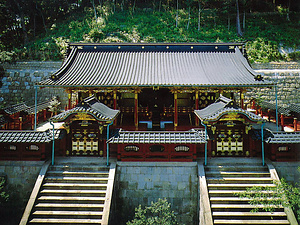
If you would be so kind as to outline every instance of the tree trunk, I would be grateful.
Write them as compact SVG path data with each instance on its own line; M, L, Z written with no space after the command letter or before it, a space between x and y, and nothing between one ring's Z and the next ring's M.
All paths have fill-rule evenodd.
M242 30L241 29L240 20L239 9L239 5L238 0L236 0L236 4L237 14L236 22L237 32L238 36L243 36Z
M228 31L230 31L230 27L231 23L230 25L231 20L230 22L230 17L228 13Z
M18 10L20 14L21 25L22 29L24 42L24 46L27 45L28 41L28 37L25 23L25 17L24 12L22 8L18 2L19 1L14 0L14 1L17 6Z
M189 6L188 18L187 29L188 30L189 29L190 19L190 13L191 7Z
M200 0L198 2L198 7L199 5L198 10L198 31L200 31L201 25L201 5Z
M97 20L97 14L94 0L90 1L92 2L93 8L94 10L95 20Z
M179 5L178 0L177 0L177 4L176 17L176 29L178 26L178 15L179 11L178 13L179 7Z

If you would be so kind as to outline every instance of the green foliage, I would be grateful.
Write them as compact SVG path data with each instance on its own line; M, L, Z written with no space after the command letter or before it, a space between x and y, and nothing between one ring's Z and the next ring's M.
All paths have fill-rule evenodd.
M5 179L2 177L0 177L0 205L2 205L4 203L8 201L9 197L9 195L4 191Z
M176 21L177 9L175 1L162 1L158 0L148 1L134 1L89 1L85 0L79 1L67 0L62 3L58 0L44 1L29 1L22 1L19 9L12 3L0 4L0 11L5 22L0 37L0 45L6 46L0 49L8 51L14 50L19 60L61 60L64 56L68 42L235 42L248 41L247 45L250 62L265 62L283 60L288 60L278 52L278 46L289 47L296 49L300 46L300 31L299 26L300 12L289 12L290 21L286 19L286 13L275 5L271 7L267 1L258 1L254 2L240 1L242 11L246 12L245 30L243 29L243 37L237 36L235 25L236 16L235 1L228 0L223 2L202 0L198 1L185 1L179 0L178 24L176 28ZM25 14L26 30L21 29L19 14L20 10ZM25 33L28 37L26 44L22 46ZM200 27L198 27L199 17L199 6L200 2ZM288 58L294 60L293 54ZM282 6L285 10L287 5Z
M274 212L274 210L280 206L286 207L290 207L294 212L299 222L300 220L300 188L287 183L283 178L280 182L275 182L275 186L269 187L268 186L264 187L259 187L255 186L251 188L247 189L247 191L238 194L241 198L245 198L249 199L250 204L257 206L261 206L264 211L270 212ZM252 211L257 211L261 208L255 207Z
M125 224L130 225L177 225L178 223L175 215L173 211L171 211L171 205L172 204L168 203L166 199L158 199L158 201L154 203L153 201L150 206L146 207L143 209L140 204L139 207L135 209L135 218L131 221L129 221Z
M294 61L300 61L300 51L295 51L297 52L292 52L288 54L288 56L289 60Z
M279 52L279 46L275 43L270 41L266 41L262 38L256 38L255 40L250 42L247 44L247 48L248 58L250 62L259 62L264 63L272 61L276 61L283 60L284 56Z

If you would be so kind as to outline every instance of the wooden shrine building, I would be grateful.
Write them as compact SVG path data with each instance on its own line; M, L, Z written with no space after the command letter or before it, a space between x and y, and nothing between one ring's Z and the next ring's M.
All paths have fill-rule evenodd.
M252 69L244 56L245 52L243 44L237 43L223 44L219 43L211 44L200 44L196 43L190 44L129 44L125 43L109 44L77 44L69 44L68 55L61 68L48 79L39 83L37 87L47 87L64 88L69 95L69 110L74 103L94 94L101 102L111 108L120 110L120 115L114 125L127 130L188 130L200 124L192 111L204 108L214 102L221 94L232 99L239 94L240 107L244 108L243 96L247 88L269 86L270 84L264 81L261 76Z

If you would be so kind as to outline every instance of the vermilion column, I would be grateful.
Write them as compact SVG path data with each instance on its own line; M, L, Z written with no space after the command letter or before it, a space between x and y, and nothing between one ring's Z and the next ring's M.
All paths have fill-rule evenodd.
M240 96L241 108L244 109L244 91L242 90L240 90Z
M281 114L281 122L282 130L284 130L284 116L285 115Z
M135 91L134 104L134 119L135 129L138 130L138 121L139 123L138 118L138 93L139 92Z
M113 92L113 105L114 109L117 109L117 92L115 89Z
M68 109L71 109L71 105L72 103L71 102L72 90L69 90L68 95Z
M178 97L177 92L174 92L174 130L177 130L178 122Z
M195 91L195 110L198 110L199 108L199 91ZM198 126L199 126L199 119L195 114L195 125Z
M294 122L293 120L294 126L294 131L297 131L297 125L298 121L297 123L297 118L294 118Z

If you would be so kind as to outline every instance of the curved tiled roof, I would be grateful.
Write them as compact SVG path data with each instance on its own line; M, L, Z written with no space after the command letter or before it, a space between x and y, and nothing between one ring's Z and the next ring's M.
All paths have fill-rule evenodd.
M108 121L108 122L112 121L116 118L119 113L119 110L115 110L111 109L102 103L97 100L94 96L92 96L85 99L74 108L71 109L61 113L51 118L51 121L59 122L63 121L69 117L70 115L79 113L83 113L92 115L96 120L101 121Z
M121 45L117 44L104 45L98 44L74 44L70 46L72 49L67 59L60 69L48 79L39 83L38 85L45 86L72 87L103 87L124 86L131 87L140 86L144 87L153 86L183 86L204 87L211 86L220 87L225 86L242 87L266 85L271 84L255 79L258 74L252 69L243 55L237 45L223 44L206 45L204 44L126 44Z
M266 141L267 143L276 144L296 144L300 143L300 132L288 132L280 131L276 132L272 131L272 136L267 139Z
M1 130L0 133L0 143L42 143L49 142L53 140L53 135L52 130L42 131L22 130L23 131L11 130ZM62 130L55 130L55 139L57 139L60 137Z
M128 131L120 130L118 134L111 138L108 142L114 144L124 144L128 143L135 144L199 144L204 143L206 142L203 136L201 136L198 132L194 130L186 131Z
M223 96L221 96L216 102L210 105L203 109L199 110L195 110L194 112L197 116L197 117L203 121L216 121L222 117L224 115L230 113L237 113L242 114L246 116L252 121L258 122L259 121L265 121L263 118L257 115L246 110L240 108L236 106L236 104L231 100Z
M258 104L264 109L269 109L275 111L276 111L276 104L271 103L266 101L262 101ZM290 116L290 111L292 111L288 108L283 107L281 106L277 106L278 112L280 114L282 114L286 116Z

